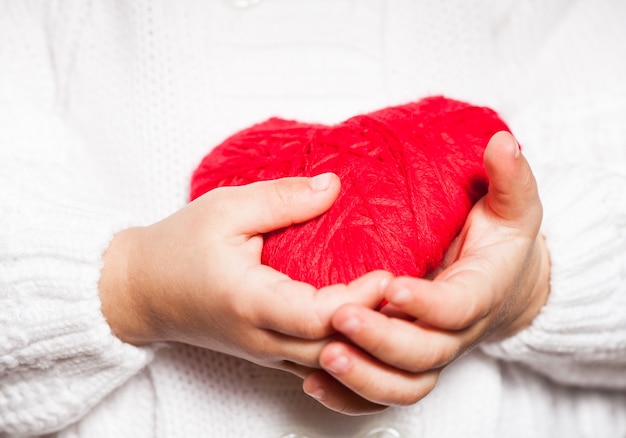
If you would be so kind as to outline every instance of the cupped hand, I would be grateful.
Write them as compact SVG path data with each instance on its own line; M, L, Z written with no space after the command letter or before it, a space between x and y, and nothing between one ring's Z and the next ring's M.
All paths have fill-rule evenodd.
M382 283L391 276L386 272L373 272L347 285L339 284L317 290L311 285L295 281L260 262L264 233L314 218L329 208L338 194L340 185L336 175L324 174L314 178L292 178L254 183L246 186L218 188L203 195L166 219L149 226L128 229L116 235L104 255L105 264L100 282L100 293L103 312L113 331L120 339L135 344L163 341L183 342L240 357L265 366L285 369L303 377L313 367L319 367L318 356L334 330L331 323L332 314L343 304L352 303L372 307L382 300Z
M463 229L446 254L441 268L432 280L403 277L396 278L386 287L385 296L389 304L380 313L360 304L344 304L333 317L332 324L352 342L331 342L321 351L320 362L325 371L312 372L303 383L305 391L333 410L355 415L378 411L390 405L408 405L419 401L434 388L441 370L480 342L508 337L528 326L546 301L549 290L549 263L546 245L539 231L542 218L542 209L534 177L514 138L509 133L501 132L493 136L486 149L484 159L490 182L488 192L472 209Z

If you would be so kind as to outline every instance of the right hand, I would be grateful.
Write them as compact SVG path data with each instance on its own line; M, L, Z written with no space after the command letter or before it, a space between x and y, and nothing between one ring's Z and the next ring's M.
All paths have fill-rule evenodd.
M416 403L432 391L442 370L483 341L504 339L528 327L546 302L550 288L550 266L548 249L543 238L539 233L543 210L534 176L515 139L507 132L498 132L491 138L485 151L485 165L489 179L488 193L474 205L463 228L446 253L441 267L432 280L405 276L394 279L384 291L388 305L379 313L368 307L352 304L341 307L333 317L333 325L346 338L326 345L320 357L320 363L327 372L312 372L304 382L304 390L317 395L320 402L331 409L355 415L379 411L390 405L407 405Z
M117 234L104 254L104 266L100 282L102 310L112 330L121 340L137 345L158 341L182 342L240 357L265 366L287 370L303 377L313 368L319 368L318 356L333 333L331 318L337 308L349 302L373 308L382 300L383 285L392 275L384 272L372 272L347 285L339 284L317 290L311 285L293 280L260 262L264 233L314 218L329 208L336 198L340 185L337 175L327 174L311 179L302 177L260 182L238 187L224 187L212 190L165 219L150 226L127 229Z

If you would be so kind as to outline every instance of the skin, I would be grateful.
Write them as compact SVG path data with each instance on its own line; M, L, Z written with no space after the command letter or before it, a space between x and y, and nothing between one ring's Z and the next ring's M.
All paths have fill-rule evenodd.
M319 366L318 356L334 330L330 319L338 307L351 303L373 308L382 298L382 290L392 275L384 272L372 272L347 285L339 284L317 290L311 285L296 281L260 263L264 233L313 218L328 209L338 195L340 184L336 175L324 174L315 179L293 178L256 183L245 186L218 188L197 199L169 217L150 226L127 229L117 234L104 254L104 265L100 282L102 310L113 332L123 341L137 345L160 341L182 342L240 357L268 367L286 370L303 377Z
M549 293L549 257L544 240L539 233L542 216L542 209L534 177L514 138L509 133L501 132L492 137L485 152L484 161L490 180L489 193L474 206L462 231L446 254L442 267L432 280L403 277L396 278L385 288L385 298L391 303L380 313L360 304L347 304L338 309L332 319L333 327L350 341L336 341L328 343L321 352L320 363L324 371L314 371L306 377L303 386L305 391L330 409L351 415L365 414L379 411L391 405L407 405L415 403L432 391L442 370L480 342L506 338L529 326L546 301Z
M372 272L347 285L335 285L320 289L298 282L260 263L263 233L311 219L328 209L339 192L339 179L330 173L314 179L292 178L257 183L246 186L214 189L157 224L125 230L116 235L105 253L100 288L102 310L113 332L123 341L137 345L160 341L182 342L240 357L264 366L286 370L304 378L303 390L332 410L351 415L372 414L393 405L409 405L422 399L434 388L441 370L482 341L506 338L528 326L544 304L549 292L549 260L545 242L538 232L543 212L532 172L510 133L498 133L491 139L485 153L485 164L490 180L489 193L474 206L463 229L447 253L440 271L431 280L405 277L392 278L388 272ZM374 310L384 297L390 303L381 311Z

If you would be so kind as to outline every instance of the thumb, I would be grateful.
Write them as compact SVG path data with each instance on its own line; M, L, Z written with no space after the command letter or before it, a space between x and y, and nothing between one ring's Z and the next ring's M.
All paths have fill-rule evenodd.
M229 188L230 193L223 193L225 203L235 212L230 219L229 227L237 234L255 235L268 232L312 219L318 216L327 210L335 200L339 192L340 186L339 178L334 173L324 173L311 178L301 177L293 177L257 182L244 186Z
M514 137L508 131L500 131L493 135L488 144L484 154L484 163L489 179L489 186L486 198L487 207L496 215L503 220L521 222L538 227L541 221L542 208L538 193L536 182L530 166L521 152L518 144Z

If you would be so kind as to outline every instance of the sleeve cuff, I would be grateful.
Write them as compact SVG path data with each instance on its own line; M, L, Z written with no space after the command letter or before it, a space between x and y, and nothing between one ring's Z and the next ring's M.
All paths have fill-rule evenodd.
M626 362L626 238L626 176L574 167L544 169L539 184L544 205L544 222L542 231L545 236L551 259L551 291L547 303L528 328L508 339L495 343L486 343L480 347L484 352L496 358L520 363L560 383L584 386L612 388L626 388L626 375L623 370Z
M115 210L103 207L97 196L98 190L82 186L86 180L78 168L62 158L71 141L60 123L52 122L45 118L30 117L34 126L23 135L19 126L12 130L10 123L0 136L0 193L0 310L0 431L22 434L46 433L57 430L81 417L108 394L128 380L151 360L155 347L140 348L124 343L113 335L101 311L98 287L103 262L102 255L115 233L135 223Z
M140 348L124 343L113 335L101 311L98 288L103 253L114 233L123 226L119 221L114 227L107 212L56 208L53 216L39 212L40 219L32 219L42 207L22 203L18 212L32 218L27 221L11 221L13 229L5 235L0 257L1 285L0 305L3 309L0 322L0 371L3 377L0 383L0 428L20 433L45 432L59 428L76 420L108 394L135 374L152 359L152 347Z

